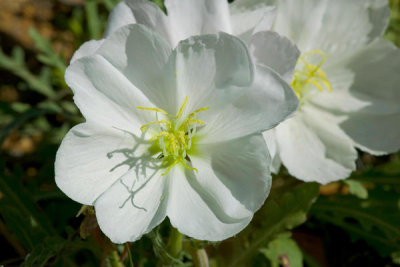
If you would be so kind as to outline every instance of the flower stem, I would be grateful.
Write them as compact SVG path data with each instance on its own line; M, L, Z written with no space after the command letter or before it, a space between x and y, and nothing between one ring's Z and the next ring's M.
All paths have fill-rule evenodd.
M171 226L171 228L168 242L167 247L168 252L172 257L177 258L179 257L180 252L182 249L182 239L183 237L181 233L175 228Z
M133 260L132 261L132 256L130 248L130 243L126 243L125 245L128 252L129 261L130 265L130 267L134 267Z
M108 260L109 266L114 267L122 267L124 266L122 262L121 262L118 254L116 250L112 250L108 256Z
M205 249L203 248L198 248L200 249L195 249L190 252L192 256L194 266L197 267L209 267L209 262L207 253Z

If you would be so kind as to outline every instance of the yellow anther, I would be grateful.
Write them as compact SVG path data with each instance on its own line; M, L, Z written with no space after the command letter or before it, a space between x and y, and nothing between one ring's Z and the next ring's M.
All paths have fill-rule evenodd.
M209 109L209 107L200 108L189 114L184 121L179 119L183 114L189 98L185 96L185 100L174 118L169 115L166 111L156 108L136 107L139 109L159 112L165 114L168 119L155 121L146 124L141 127L141 131L145 131L149 125L156 124L165 124L165 127L158 133L153 136L149 141L158 142L159 148L162 152L162 157L163 163L167 170L161 175L166 175L176 165L180 163L185 168L194 171L198 171L197 169L189 166L187 162L191 160L188 157L187 152L192 146L192 137L196 131L196 124L204 125L204 122L196 119L196 114Z
M330 82L326 79L320 81L324 84L325 88L329 91L327 92L332 92L332 86Z
M204 107L199 109L198 109L191 113L191 115L190 113L188 117L191 117L195 115L200 112L205 111L211 108L207 107Z
M198 169L193 167L188 166L184 161L183 159L182 162L182 163L184 167L190 170L198 172Z
M201 125L205 125L205 123L203 121L195 119L188 119L188 122L191 123L196 123Z
M332 91L332 87L325 73L321 68L328 56L320 50L313 50L303 54L298 60L298 64L301 67L295 71L291 85L295 91L297 96L301 98L308 93L307 85L309 84L312 85L322 92L325 89L330 92ZM320 57L319 63L315 65L308 62L311 55L319 55Z
M323 92L323 88L324 89L317 81L311 80L307 82L313 85L321 92Z
M159 123L160 124L165 123L169 129L171 126L171 122L166 120L161 120L159 121L154 121L146 124L142 126L141 127L141 131L144 132L147 128L150 125Z
M186 95L184 102L176 115L175 119L179 118L181 116L186 105L188 100L188 98Z
M175 160L167 169L163 174L162 172L162 176L164 176L169 173L169 172L174 166L180 162L179 160Z
M135 108L143 110L147 110L152 111L159 112L166 115L168 114L165 110L158 108L154 108L144 107L138 106Z
M187 146L185 138L185 132L183 131L178 131L177 134L177 138L179 143L180 143L186 150Z

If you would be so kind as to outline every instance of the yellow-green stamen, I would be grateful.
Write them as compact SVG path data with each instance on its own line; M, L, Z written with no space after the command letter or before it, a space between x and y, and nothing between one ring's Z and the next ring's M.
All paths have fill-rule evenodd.
M312 50L302 55L298 60L296 69L292 80L291 85L300 100L303 100L304 96L309 93L310 89L307 85L312 85L316 88L321 92L325 90L324 89L331 93L332 87L325 73L321 68L324 63L328 57L325 53L320 50ZM309 63L312 56L319 56L320 59L317 65Z
M146 131L150 125L160 124L162 130L149 139L157 145L162 154L161 157L162 158L164 167L167 167L166 171L161 175L167 175L171 169L179 163L187 169L194 171L197 171L197 169L189 166L187 162L191 161L188 157L187 152L192 148L192 139L198 125L205 125L203 121L196 119L196 115L200 112L208 110L210 107L204 107L196 110L188 115L184 121L179 120L183 113L188 101L188 97L186 97L175 117L171 117L165 110L157 108L150 108L138 106L137 108L139 109L158 112L167 116L167 119L154 121L143 125L140 130Z

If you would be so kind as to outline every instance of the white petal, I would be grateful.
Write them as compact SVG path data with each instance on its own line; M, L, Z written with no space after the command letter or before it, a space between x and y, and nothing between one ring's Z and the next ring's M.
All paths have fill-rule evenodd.
M210 34L221 32L231 33L231 27L229 17L228 5L227 1L221 0L216 1L214 0L166 0L165 5L171 25L178 37L177 41L183 40L195 35Z
M171 174L167 214L172 225L180 232L186 235L200 240L219 241L228 238L242 230L250 222L253 214L238 203L234 198L230 197L230 192L224 187L219 185L217 180L210 184L209 170L202 164L198 164L199 171L205 177L200 179L194 176L192 171L186 171L176 167L171 170ZM211 193L217 191L215 196ZM213 189L211 192L206 191Z
M266 30L270 30L274 20L275 16L275 7L267 5L266 3L252 3L255 1L239 0L235 0L229 7L231 19L233 34L239 37L246 42L248 42L253 34L260 31Z
M167 63L171 52L170 46L156 33L151 31L142 25L136 24L125 26L112 33L104 42L102 46L98 49L97 54L101 55L117 69L135 86L140 89L147 98L156 106L170 112L176 108L175 72Z
M229 96L234 91L232 87L243 87L247 88L253 81L253 65L249 54L246 45L237 38L231 35L221 33L217 35L205 35L190 38L180 43L173 55L172 59L176 66L176 72L179 102L182 103L187 96L189 100L186 110L190 112L202 107L207 106L213 108L212 104L217 104L221 101L227 102L230 101Z
M271 162L271 172L276 174L279 172L281 165L281 160L279 156L279 151L278 142L277 144L275 129L270 129L270 130L263 132L263 136L268 148L269 154L270 152Z
M328 113L323 113L315 108L303 106L303 111L298 111L294 117L279 125L276 129L276 135L279 147L280 157L283 163L288 170L290 174L304 181L315 181L324 184L337 180L346 178L350 175L351 171L355 169L355 161L357 157L356 151L353 147L353 143L338 126L339 120Z
M271 176L269 171L270 159L267 147L264 140L260 134L257 134L225 142L199 146L199 156L191 158L193 166L199 170L199 173L195 173L197 180L202 184L209 180L210 184L215 183L225 187L229 190L231 195L249 210L253 212L259 209L264 202L269 192L271 184ZM202 166L206 170L200 170L198 166L202 160ZM214 189L207 189L211 192L218 189L216 184ZM205 162L209 165L204 165ZM204 171L207 175L203 174Z
M161 205L165 201L164 196L165 192L166 177L162 176L160 171L154 171L148 167L146 176L142 174L136 175L134 171L129 172L121 179L117 181L104 193L96 200L95 204L96 216L101 230L115 243L124 243L130 241L136 241L144 234L149 232L157 225L151 222L157 221L157 224L165 218L165 205ZM139 166L139 172L143 169Z
M71 57L70 64L83 57L89 56L93 55L102 44L103 42L103 40L93 40L86 42L80 46L80 48L74 53L72 59Z
M370 103L367 107L349 114L349 119L342 123L341 126L350 137L363 149L375 154L381 154L385 153L396 152L400 147L400 78L398 70L400 69L400 50L391 43L387 41L376 41L361 51L349 60L347 67L350 71L354 73L354 81L349 92L361 100Z
M269 67L281 75L284 80L289 83L291 82L294 71L300 52L294 43L293 43L288 39L282 36L275 32L269 31L263 31L253 35L249 45L249 49L254 59L256 64Z
M118 29L123 26L136 23L136 20L133 12L132 11L124 1L122 1L115 6L111 12L109 16L104 34L104 37L106 37L110 35L110 34Z
M136 108L136 106L149 106L150 103L140 90L133 86L125 76L105 59L98 55L82 58L69 66L66 72L66 82L71 87L74 92L74 99L75 103L79 108L87 121L95 122L96 124L100 124L106 127L115 127L126 130L136 134L140 134L140 126L147 121L144 113Z
M339 57L343 53L360 47L370 41L368 36L372 29L372 25L369 19L369 14L362 1L335 0L337 1L325 0L283 0L278 2L278 6L277 17L274 26L274 30L281 34L286 36L295 42L299 47L302 52L319 49L328 54L336 53L335 57Z
M88 123L80 124L71 129L64 138L56 156L55 169L55 179L58 186L64 193L74 200L84 204L92 205L96 198L105 191L118 179L126 173L129 169L128 164L123 164L127 159L123 153L117 152L126 149L133 149L136 142L132 135L116 129L99 127Z
M369 34L370 39L373 40L373 39L378 37L378 38L382 36L386 30L389 23L390 17L390 9L388 5L389 4L387 0L364 0L366 8L368 8L370 20L373 26L372 30Z
M354 81L354 73L341 64L336 64L323 69L324 73L325 72L332 87L332 91L324 91L314 95L310 100L316 105L323 109L331 110L333 112L340 112L338 113L346 112L357 111L364 107L368 106L368 102L364 101L350 93L350 89Z
M150 1L146 0L124 0L125 4L129 7L135 19L136 23L144 25L160 35L169 43L171 47L175 47L175 46L180 40L172 27L168 17L165 14L156 4Z
M203 114L202 120L206 123L205 127L198 131L199 136L204 135L199 141L201 143L212 143L236 138L255 133L260 133L275 126L293 113L298 108L298 99L291 87L286 82L282 80L278 74L266 67L257 66L257 69L254 83L242 96L235 100L231 105L212 108Z

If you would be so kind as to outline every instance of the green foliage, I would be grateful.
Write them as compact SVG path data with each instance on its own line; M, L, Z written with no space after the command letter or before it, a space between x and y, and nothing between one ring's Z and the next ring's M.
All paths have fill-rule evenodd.
M348 179L349 180L345 180L344 182L349 188L350 193L356 196L361 199L367 199L368 197L368 191L364 188L363 184L359 181Z
M400 1L398 0L390 0L389 3L390 3L391 11L391 15L389 27L387 33L385 34L385 38L393 42L398 46L400 46Z
M12 56L8 56L4 54L0 47L0 68L8 71L19 77L23 80L28 84L29 88L49 98L55 98L55 93L51 85L46 82L42 79L32 74L28 69L24 60L24 53L22 49L18 46L13 49Z
M353 176L355 180L367 185L369 195L368 199L362 198L358 198L348 195L337 195L330 197L321 197L312 208L311 212L321 221L330 223L338 226L349 232L354 239L362 239L366 241L378 251L383 256L388 256L393 252L400 251L400 209L399 205L400 181L400 161L398 157L386 165L384 165Z
M4 176L5 171L4 162L0 168L0 173L3 173L0 178L0 186L3 196L0 200L0 213L10 229L16 236L19 241L28 249L33 249L35 245L40 243L47 237L54 235L55 231L46 216L40 211L31 197L24 187L20 184L16 178L20 174L18 170L10 176Z
M33 249L27 256L22 266L25 267L44 266L62 250L65 246L66 241L60 237L56 236L57 237L49 237L44 240L36 246Z
M292 179L276 178L275 183L276 187L273 188L269 197L264 205L254 218L254 223L237 237L243 239L236 243L233 249L238 253L232 253L236 256L228 259L222 259L223 264L220 266L242 266L246 263L251 262L251 260L259 251L259 249L264 247L277 236L283 232L290 230L299 225L305 222L307 213L311 205L316 199L318 195L318 185L314 183L300 183ZM244 248L244 244L250 244Z
M297 244L294 240L290 238L290 234L288 235L284 235L280 236L269 243L267 248L261 248L260 251L270 262L272 267L278 267L281 265L285 266L298 267L303 267L303 256L301 251Z
M98 1L96 0L86 0L85 10L88 23L89 35L90 39L98 39L100 38L101 30L101 25L98 12Z
M36 48L41 52L37 57L40 62L49 66L54 67L61 75L62 79L65 72L66 67L65 60L60 57L60 55L56 54L52 46L50 41L42 36L40 34L36 29L32 28L30 29L29 30L29 35L35 43Z

